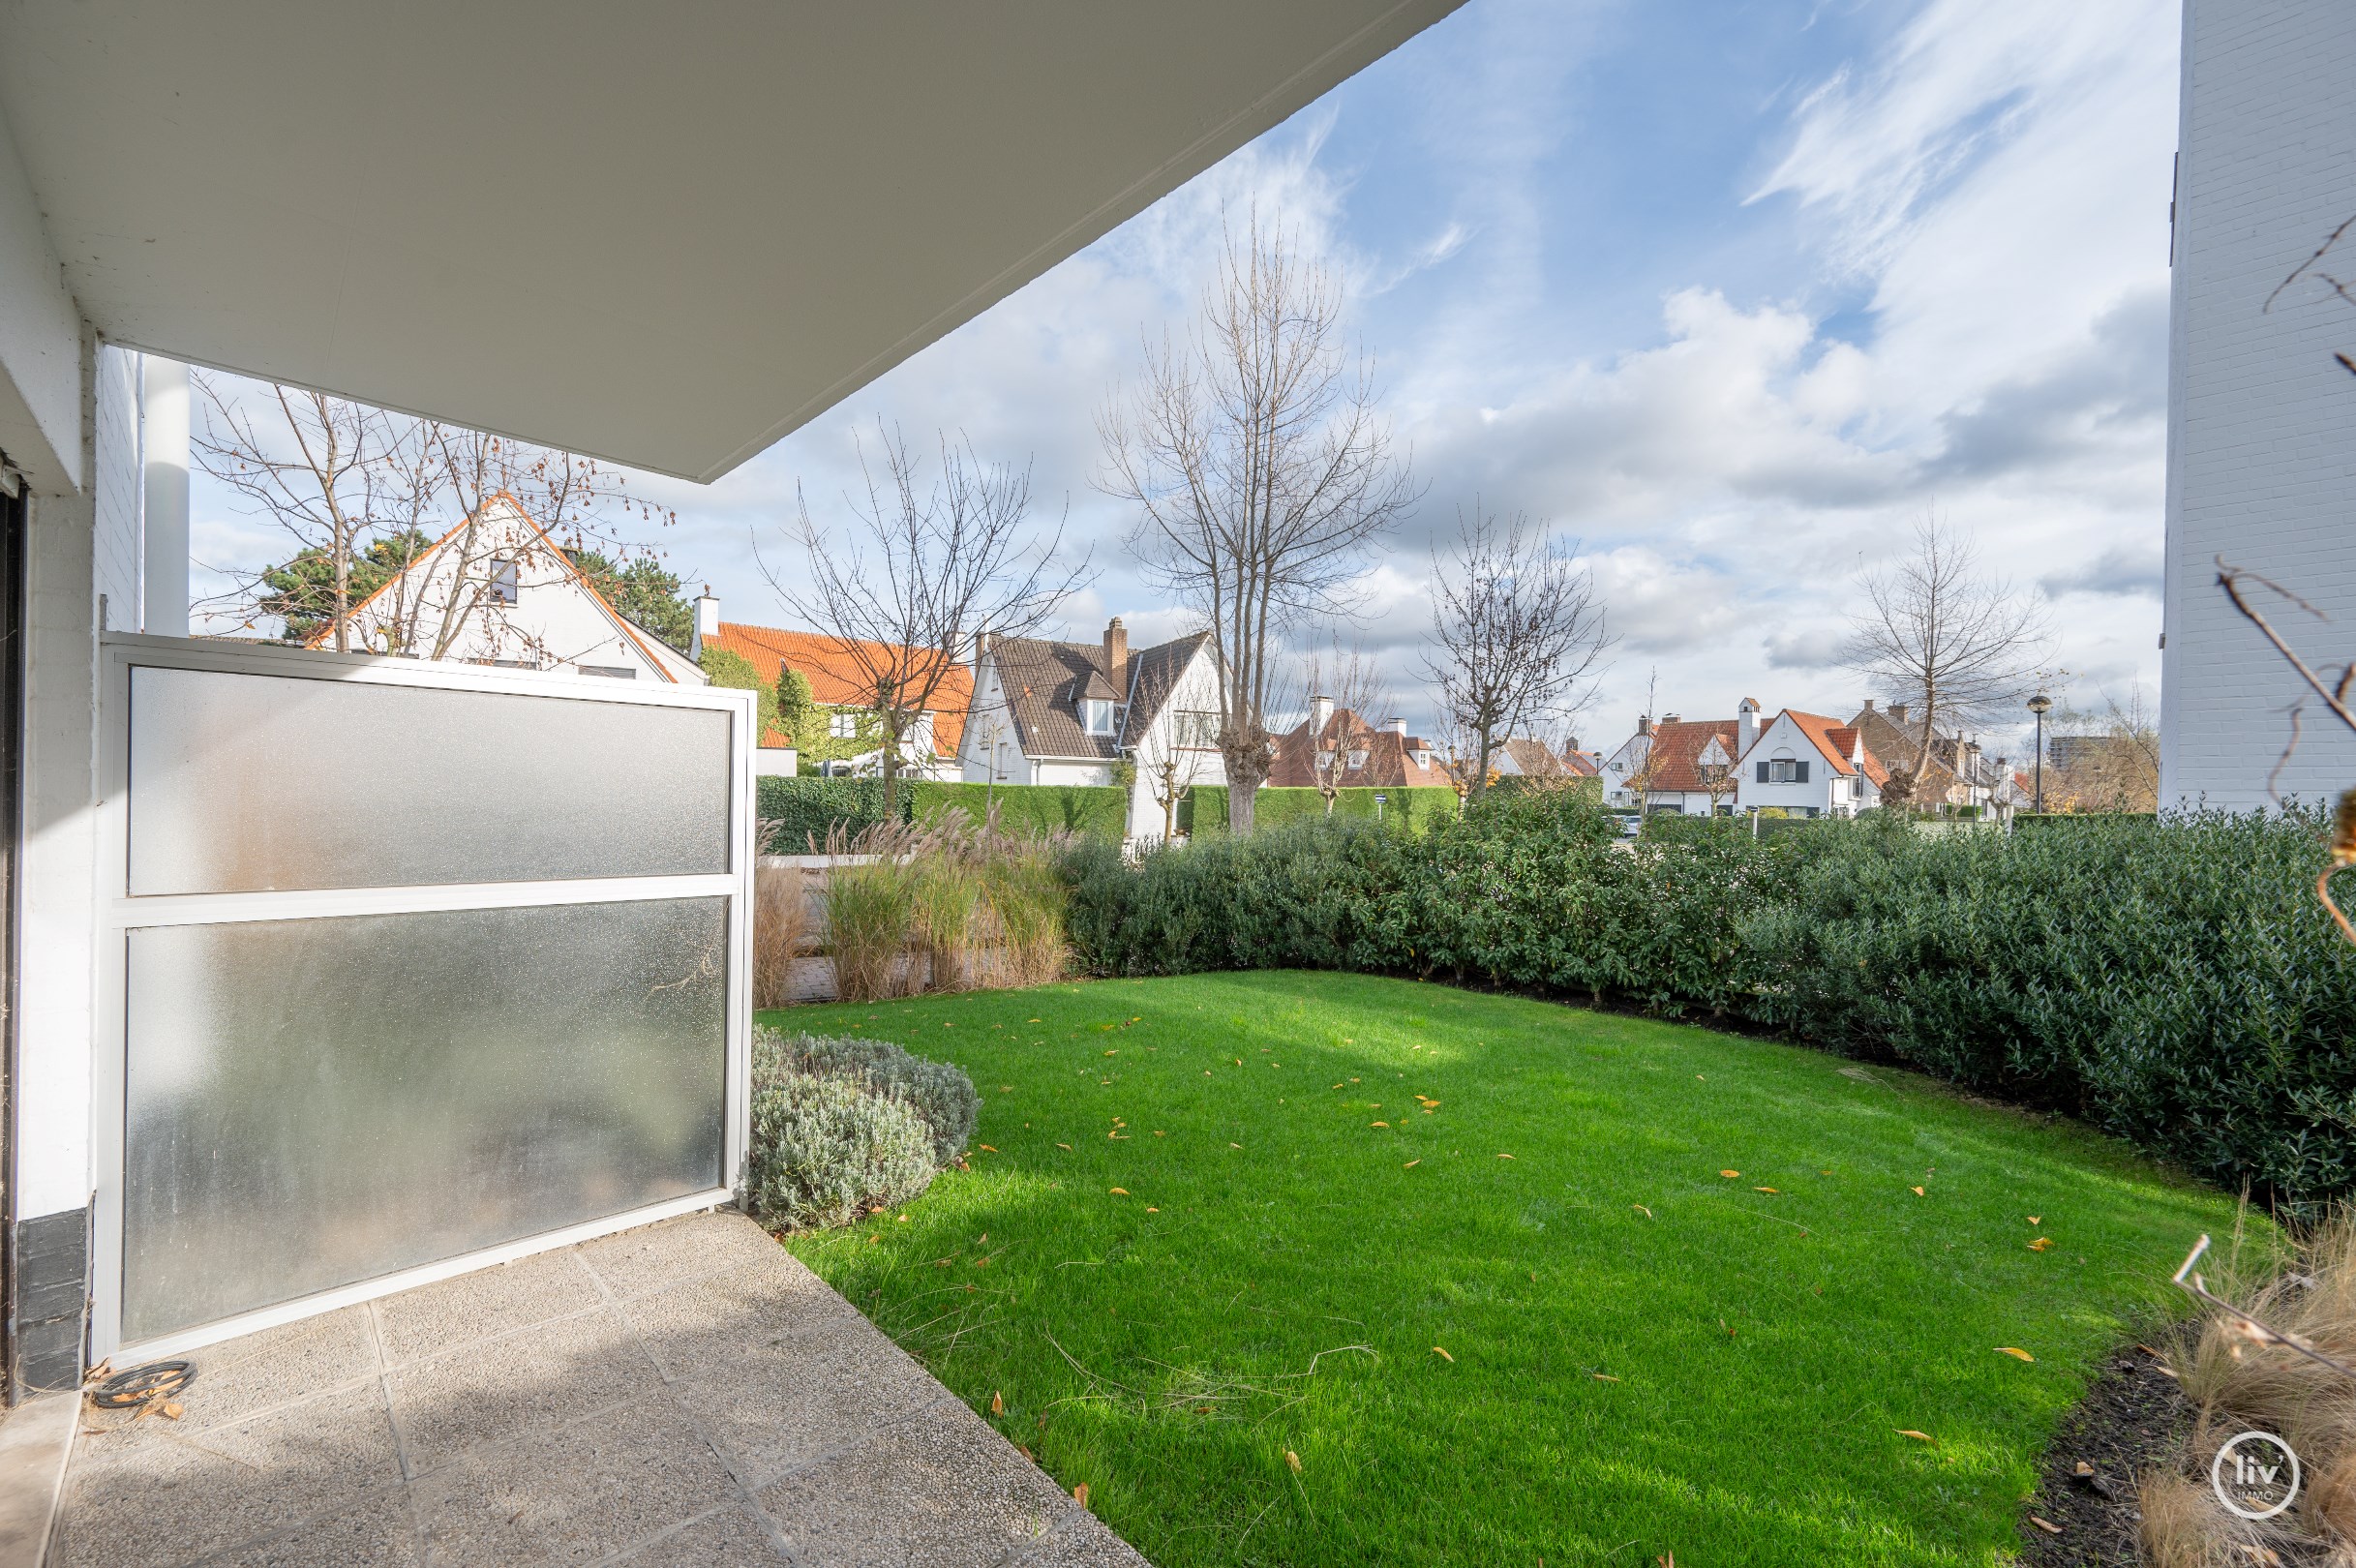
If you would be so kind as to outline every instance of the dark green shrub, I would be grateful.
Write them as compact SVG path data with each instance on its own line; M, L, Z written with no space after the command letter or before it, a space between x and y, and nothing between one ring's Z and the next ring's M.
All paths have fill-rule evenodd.
M932 1137L922 1118L908 1101L868 1092L853 1079L787 1071L754 1092L751 1107L751 1137L742 1196L747 1211L764 1221L796 1228L819 1228L848 1224L864 1213L903 1202L922 1192L937 1172Z
M1380 789L1353 787L1338 790L1330 816L1381 822L1389 827L1419 832L1459 814L1459 801L1453 786L1417 786ZM1263 829L1328 817L1323 793L1312 787L1275 787L1259 789L1254 804L1255 829ZM1194 787L1178 807L1179 829L1190 836L1220 837L1227 833L1229 790L1224 786L1203 785ZM1374 797L1385 797L1378 806Z
M845 1080L871 1093L907 1103L923 1121L936 1162L951 1164L964 1153L978 1120L979 1097L969 1077L954 1066L919 1057L891 1041L848 1037L823 1037L759 1029L754 1040L753 1079L756 1088L799 1074Z

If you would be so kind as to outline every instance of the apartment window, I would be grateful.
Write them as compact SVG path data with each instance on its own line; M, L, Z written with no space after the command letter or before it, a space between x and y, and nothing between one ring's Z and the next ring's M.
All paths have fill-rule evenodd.
M829 712L829 737L835 739L857 739L859 732L857 712L839 709Z
M492 596L501 605L512 606L517 603L519 585L518 565L513 558L494 557L489 565L489 584Z

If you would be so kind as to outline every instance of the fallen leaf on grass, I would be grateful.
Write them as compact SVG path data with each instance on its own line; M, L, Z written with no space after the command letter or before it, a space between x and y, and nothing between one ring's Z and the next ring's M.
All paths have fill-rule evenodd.
M1648 1219L1655 1218L1647 1206L1639 1203L1633 1203L1632 1208L1643 1214Z
M1453 1365L1455 1358L1444 1348L1436 1345L1433 1347L1434 1353L1439 1356L1446 1361Z
M1407 1161L1403 1165L1403 1169L1411 1168L1421 1163L1419 1157L1418 1159Z
M999 1391L994 1390L989 1408L992 1415L1002 1415L1006 1412L1002 1395Z
M1336 1090L1343 1088L1344 1084L1338 1083L1330 1087Z
M1773 1195L1780 1195L1779 1190L1766 1186L1754 1187L1754 1191Z
M1074 1487L1072 1494L1076 1502L1084 1509L1088 1507L1089 1485L1083 1481Z
M1055 1146L1066 1151L1072 1151L1072 1146L1067 1143L1057 1142Z
M1937 1445L1937 1439L1926 1432L1912 1429L1899 1429L1897 1434L1912 1439Z
M1130 1195L1126 1189L1119 1187L1113 1187L1108 1190L1111 1194L1116 1195Z
M2047 1250L2054 1245L2052 1237L2045 1235L2041 1235L2028 1245L2029 1250L2040 1251Z
M1159 1208L1155 1206L1147 1206L1145 1212L1151 1214L1160 1212Z
M1918 1186L1915 1186L1910 1189L1918 1197L1926 1195L1924 1187Z
M1229 1148L1239 1150L1243 1147L1240 1143L1230 1141Z
M879 1244L882 1238L880 1232L870 1235L867 1239L868 1245Z
M2028 1516L2031 1523L2049 1534L2058 1535L2064 1533L2063 1527L2034 1514Z
M1498 1153L1495 1158L1506 1161L1513 1161L1516 1157L1510 1154L1504 1153Z
M2037 1216L2027 1216L2027 1220L2030 1224L2037 1225L2041 1223L2041 1218Z
M2030 1353L2021 1348L2009 1346L1999 1346L1998 1351L2026 1363L2034 1363L2036 1358Z
M1595 1380L1613 1383L1618 1383L1623 1380L1616 1376L1596 1372L1590 1374Z
M1163 1130L1155 1130L1153 1135L1157 1137L1162 1137L1167 1135Z
M1739 1177L1740 1171L1733 1169L1722 1169L1719 1173L1723 1179L1736 1179Z
M1370 1124L1373 1128L1382 1128L1387 1129L1389 1125L1386 1121L1381 1121L1377 1120Z
M992 1153L999 1152L995 1147L985 1143L977 1145L980 1151Z
M1289 1468L1297 1474L1303 1470L1302 1462L1295 1452L1289 1449L1284 1451L1284 1459Z
M1037 1023L1042 1021L1041 1017L1030 1017L1026 1021L1032 1023Z

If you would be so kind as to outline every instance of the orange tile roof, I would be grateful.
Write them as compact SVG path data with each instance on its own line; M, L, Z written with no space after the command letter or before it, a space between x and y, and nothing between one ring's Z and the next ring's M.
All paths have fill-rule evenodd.
M1786 709L1784 713L1832 765L1837 774L1847 776L1858 770L1850 759L1856 733L1854 727L1845 727L1829 716Z
M858 666L848 649L860 646L823 633L722 621L715 644L749 660L764 679L776 679L780 666L791 667L808 678L816 701L825 706L869 709L874 694L863 687ZM955 756L972 698L972 671L966 664L950 663L934 697L934 749L937 756Z
M792 736L781 730L773 727L765 728L758 742L759 749L795 749L795 742Z
M1708 785L1700 772L1699 759L1713 737L1719 739L1731 765L1738 743L1738 725L1735 719L1716 721L1686 721L1657 723L1648 751L1646 784L1647 791L1707 793Z

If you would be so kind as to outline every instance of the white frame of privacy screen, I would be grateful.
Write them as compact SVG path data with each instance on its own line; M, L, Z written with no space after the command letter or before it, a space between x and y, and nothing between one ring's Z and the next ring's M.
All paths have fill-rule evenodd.
M744 1156L749 1063L753 702L748 692L160 637L107 636L103 646L92 1357L164 1355L727 1200Z

